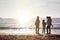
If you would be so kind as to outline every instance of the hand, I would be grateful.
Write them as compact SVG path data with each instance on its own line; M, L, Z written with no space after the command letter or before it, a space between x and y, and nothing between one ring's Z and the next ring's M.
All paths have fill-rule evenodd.
M52 23L51 26L53 27Z

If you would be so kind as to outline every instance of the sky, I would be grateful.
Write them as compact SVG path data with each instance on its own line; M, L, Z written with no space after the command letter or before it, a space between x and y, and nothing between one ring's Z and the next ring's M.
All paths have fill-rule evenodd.
M32 17L38 16L37 15L41 17L51 16L52 17L60 17L60 0L0 0L0 17L7 18L23 18L26 17L24 18L29 17L31 18Z

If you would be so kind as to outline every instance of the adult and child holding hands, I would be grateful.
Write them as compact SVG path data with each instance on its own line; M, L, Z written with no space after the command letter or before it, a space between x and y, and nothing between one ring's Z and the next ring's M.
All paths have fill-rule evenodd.
M46 17L47 21L45 22L44 18L42 21L42 28L43 26L42 33L46 34L45 33L45 28L47 32L47 34L51 34L51 25L53 28L52 21L52 20L50 16L48 16ZM39 26L40 22L39 17L38 15L35 22L36 30L36 34L39 34Z

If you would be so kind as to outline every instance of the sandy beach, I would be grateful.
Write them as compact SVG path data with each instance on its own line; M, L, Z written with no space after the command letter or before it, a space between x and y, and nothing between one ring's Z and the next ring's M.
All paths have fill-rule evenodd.
M60 40L60 35L44 35L46 36L40 35L0 35L0 40Z

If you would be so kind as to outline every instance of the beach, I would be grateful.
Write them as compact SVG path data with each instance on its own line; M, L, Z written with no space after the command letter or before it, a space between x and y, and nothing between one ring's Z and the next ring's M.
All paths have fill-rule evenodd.
M60 35L43 35L37 34L39 35L0 35L0 40L60 40Z
M48 32L46 31L46 33L44 35L42 35L42 26L41 25L39 31L40 34L37 34L35 32L37 32L35 31L35 26L29 26L28 28L24 28L24 27L23 28L21 27L21 28L17 28L17 30L14 25L13 26L10 26L9 23L6 23L4 24L4 23L1 24L2 27L0 27L0 40L60 40L60 20L59 20L60 18L59 19L56 19L56 20L55 19L53 20L54 22L53 22L53 25L55 27L51 28L51 34L49 35L46 34ZM8 27L3 27L3 25L9 26ZM9 20L8 22L10 22ZM19 27L18 25L17 27ZM54 24L54 23L56 23ZM14 26L14 28L13 27ZM54 20L55 20L55 21ZM56 20L57 20L57 21ZM58 20L59 20L59 21ZM41 21L42 22L42 21ZM11 24L11 23L10 23Z
M53 34L47 35L46 32L43 36L41 32L42 32L40 29L40 34L36 34L34 30L36 29L4 29L2 30L1 28L0 33L0 40L60 40L60 30L54 29L53 29L51 33Z

